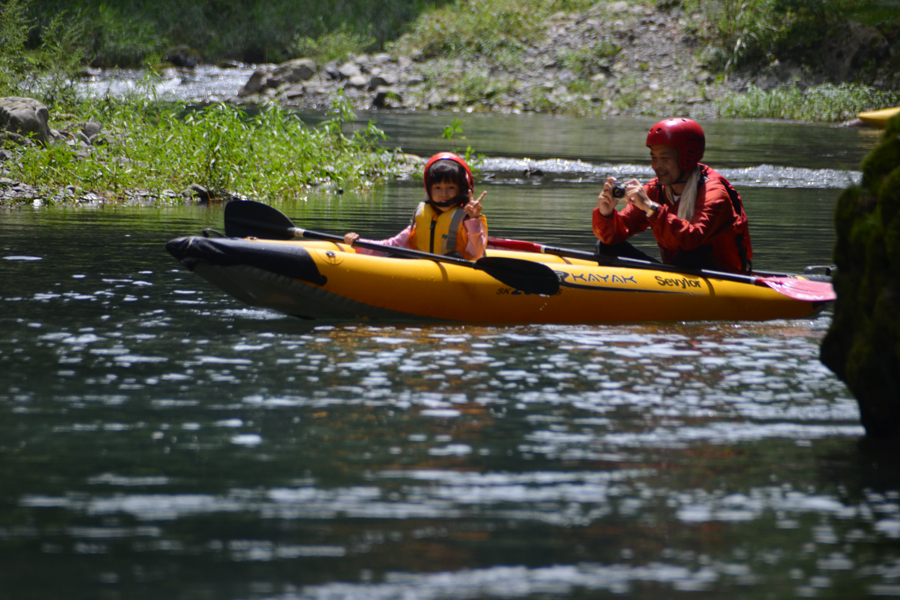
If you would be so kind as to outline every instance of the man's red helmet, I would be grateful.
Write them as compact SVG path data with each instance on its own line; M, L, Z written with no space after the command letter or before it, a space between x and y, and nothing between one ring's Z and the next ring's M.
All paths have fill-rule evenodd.
M469 165L460 157L454 153L450 152L442 152L433 156L426 164L424 170L424 186L426 191L426 195L430 198L430 184L432 183L429 179L429 168L436 162L442 160L450 160L462 166L466 175L467 188L474 189L474 179ZM467 197L467 190L460 190L461 197Z
M679 150L678 163L679 169L685 173L689 173L696 167L703 156L705 148L705 134L700 125L694 121L686 118L674 118L661 121L651 127L646 142L647 147L654 145L663 145L675 147Z

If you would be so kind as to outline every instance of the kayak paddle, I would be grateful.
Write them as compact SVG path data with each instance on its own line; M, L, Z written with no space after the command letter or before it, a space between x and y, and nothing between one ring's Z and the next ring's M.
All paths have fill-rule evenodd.
M463 259L357 240L353 245L404 257L452 264L482 271L508 286L529 294L553 295L559 292L559 279L551 268L542 263L503 257L485 257L473 262ZM271 206L253 201L232 201L225 206L225 234L230 237L255 237L265 239L290 240L298 237L344 243L343 237L304 229L296 227L290 218Z
M700 277L718 279L766 286L792 299L813 302L826 302L836 300L836 295L830 282L812 281L792 276L756 276L702 269L693 269L623 257L599 257L594 253L542 245L526 241L497 238L488 238L489 247L501 248L518 251L533 252L592 261L605 265L669 272Z

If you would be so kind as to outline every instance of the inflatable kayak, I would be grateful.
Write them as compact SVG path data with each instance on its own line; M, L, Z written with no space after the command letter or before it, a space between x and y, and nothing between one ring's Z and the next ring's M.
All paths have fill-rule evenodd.
M309 319L369 319L422 322L533 323L630 323L656 321L756 320L810 317L834 299L830 284L813 282L821 287L806 289L807 280L797 277L758 278L747 276L715 277L653 269L600 265L595 261L536 253L490 249L485 267L455 259L364 255L342 242L189 236L168 241L167 250L191 271L247 304ZM535 278L545 285L544 271L553 279L551 287L530 288L527 283Z
M898 114L900 114L900 107L895 107L874 111L858 113L858 118L866 124L870 126L882 129L886 128L889 120Z

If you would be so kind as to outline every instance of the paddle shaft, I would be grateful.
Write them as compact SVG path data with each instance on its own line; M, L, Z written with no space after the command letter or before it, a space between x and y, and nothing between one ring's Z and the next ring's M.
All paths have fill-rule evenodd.
M520 240L489 238L489 244L518 251L535 252L563 257L576 258L596 262L605 266L617 266L660 271L753 284L759 284L766 285L764 279L759 277L704 269L693 269L625 257L601 256L588 252L543 245Z
M467 267L477 267L477 261L473 262L449 256L433 254L417 250L399 247L386 246L381 244L368 242L358 238L350 245L377 251L388 252L398 256L442 262ZM295 237L344 243L344 238L340 236L312 231L300 228L294 227L291 230Z
M553 295L559 292L559 279L553 270L544 263L504 257L484 257L474 262L463 259L405 248L388 246L372 242L358 240L352 245L403 257L452 264L481 271L507 285L523 292L544 295ZM295 227L292 221L280 211L262 203L251 201L230 202L225 209L225 220L226 234L231 237L261 237L268 239L289 240L297 237L341 243L345 243L343 237Z

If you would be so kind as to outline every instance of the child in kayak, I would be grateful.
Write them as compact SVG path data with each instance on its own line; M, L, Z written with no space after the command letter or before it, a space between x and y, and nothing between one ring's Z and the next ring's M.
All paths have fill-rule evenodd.
M382 241L364 240L386 246L408 248L436 254L456 256L473 261L480 259L484 254L488 237L486 217L482 215L481 201L487 192L482 192L478 199L474 199L474 181L471 170L464 160L455 154L448 152L442 152L432 157L425 166L424 181L426 200L419 204L409 226L394 237ZM351 245L362 238L356 233L350 232L344 235L344 243ZM381 252L360 248L356 248L357 253L375 255Z

